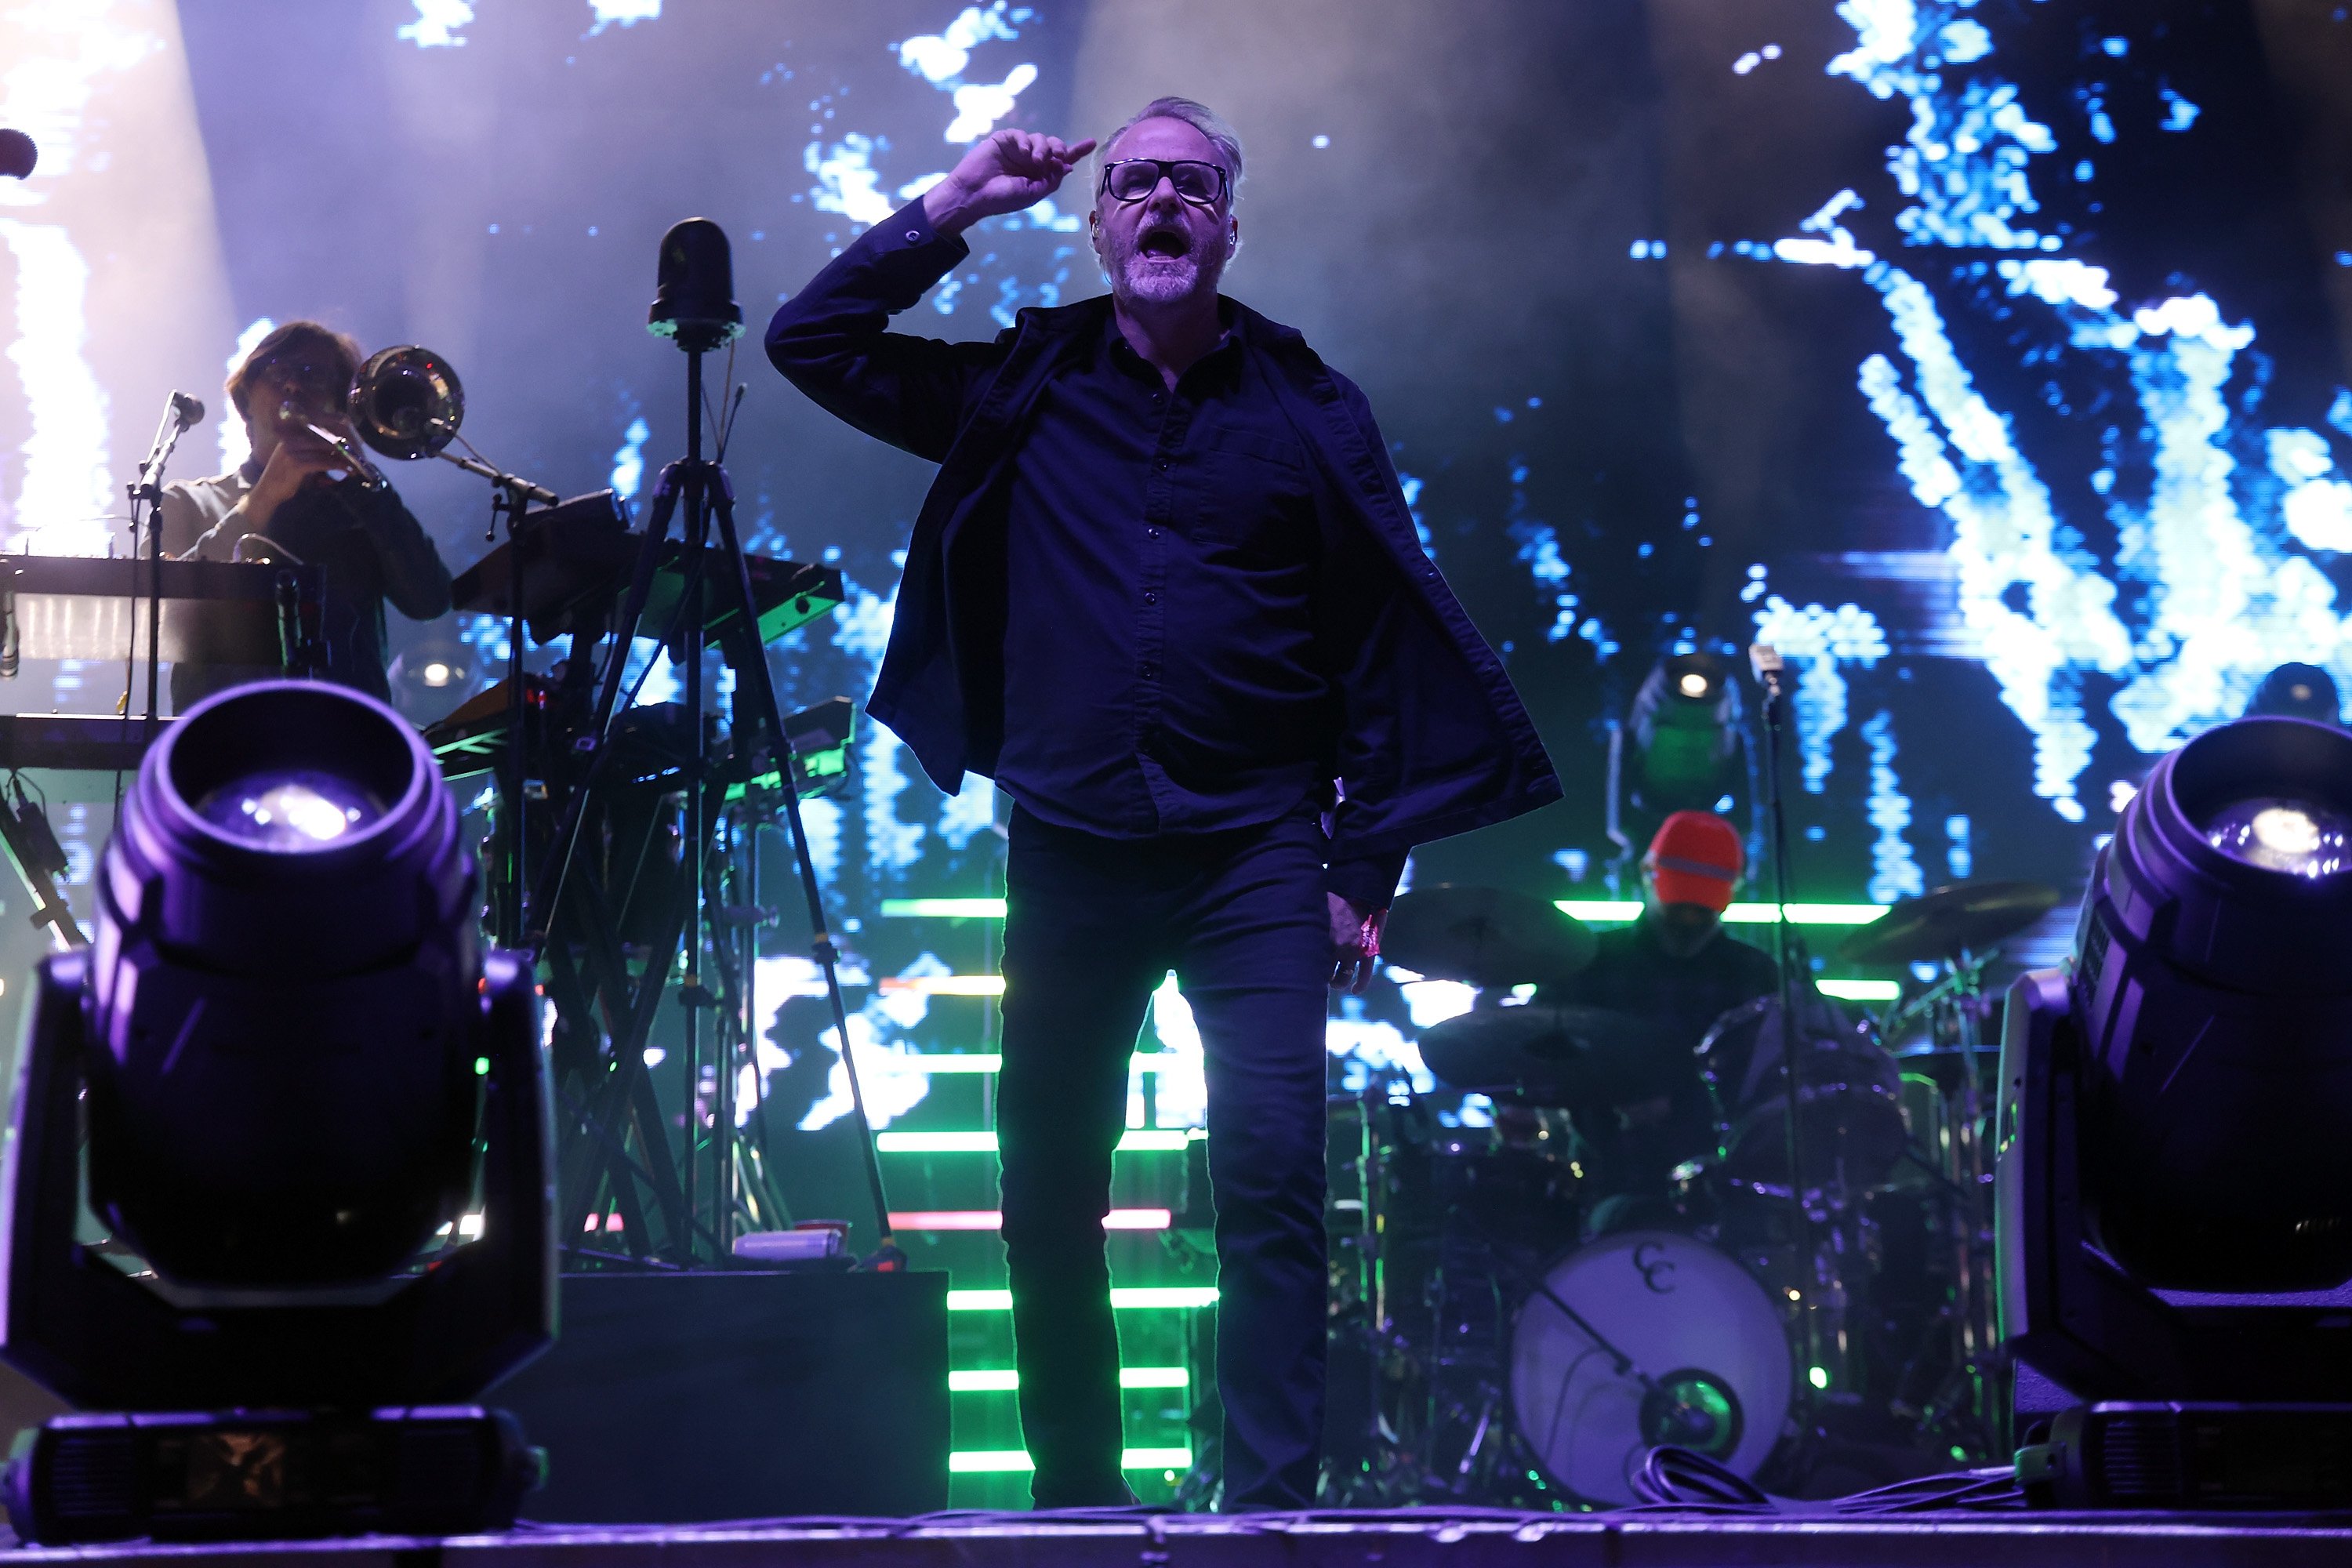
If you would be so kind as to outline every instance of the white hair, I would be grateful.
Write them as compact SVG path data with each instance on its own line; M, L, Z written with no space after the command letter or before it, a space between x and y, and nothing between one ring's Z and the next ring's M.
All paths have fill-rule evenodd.
M1212 143L1228 175L1228 200L1237 200L1244 175L1244 152L1238 135L1222 117L1198 101L1178 96L1163 96L1150 101L1102 141L1098 159L1108 160L1108 154L1118 138L1142 121L1156 119L1172 119L1192 126Z

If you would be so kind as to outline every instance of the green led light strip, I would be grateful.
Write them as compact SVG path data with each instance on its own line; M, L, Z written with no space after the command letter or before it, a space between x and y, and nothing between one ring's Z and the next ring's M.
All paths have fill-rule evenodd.
M994 1152L997 1149L997 1135L992 1131L884 1131L876 1136L878 1152L898 1153ZM1171 1130L1130 1130L1124 1134L1117 1147L1122 1152L1181 1151L1189 1142L1206 1135L1202 1129L1174 1129Z
M1006 901L998 899L894 899L882 900L881 915L888 918L1003 919ZM1790 903L1788 908L1791 924L1859 926L1881 919L1889 906L1869 903ZM1580 920L1603 923L1631 921L1642 912L1639 901L1560 900L1555 907ZM1723 918L1729 923L1756 924L1774 923L1778 907L1770 903L1733 902Z
M1011 1392L1018 1389L1018 1373L1013 1368L950 1370L948 1384L951 1393ZM1180 1366L1138 1366L1120 1369L1120 1387L1131 1389L1182 1388L1190 1386L1189 1369Z
M1890 906L1869 903L1791 903L1787 907L1791 924L1809 925L1855 926L1868 924L1883 917ZM1642 906L1638 901L1557 900L1554 906L1578 920L1593 923L1629 922L1640 916ZM1723 914L1726 923L1748 924L1771 924L1778 920L1776 904L1733 902Z
M1026 1450L980 1450L950 1452L950 1471L957 1474L1031 1472L1034 1466ZM1122 1452L1122 1468L1129 1469L1190 1469L1192 1461L1190 1448L1127 1448Z
M918 898L914 899L885 899L881 905L881 915L887 918L1003 919L1006 901L1001 898L960 899L945 898Z
M1219 1298L1216 1287L1159 1287L1155 1288L1114 1288L1109 1294L1114 1310L1189 1309L1213 1305ZM951 1289L947 1292L947 1307L950 1311L1010 1311L1012 1304L1011 1290L1003 1289Z
M1864 1002L1887 1002L1898 999L1901 993L1900 982L1860 979L1822 979L1816 982L1817 989L1824 995L1843 1000Z

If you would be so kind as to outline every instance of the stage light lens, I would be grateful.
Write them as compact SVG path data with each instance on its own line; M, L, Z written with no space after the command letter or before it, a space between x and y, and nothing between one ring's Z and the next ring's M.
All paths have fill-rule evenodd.
M209 793L195 807L204 820L251 847L284 853L303 853L326 847L346 839L384 814L382 803L344 781L318 772L256 775L231 783Z
M1682 696L1691 699L1700 699L1707 695L1709 684L1705 675L1693 671L1681 674L1678 682L1678 689Z
M454 673L451 666L445 662L434 661L425 665L422 671L422 678L425 686L436 689L445 687L450 683Z
M2220 810L2204 832L2209 844L2240 862L2312 879L2336 874L2352 863L2352 821L2312 802L2266 795L2235 802Z

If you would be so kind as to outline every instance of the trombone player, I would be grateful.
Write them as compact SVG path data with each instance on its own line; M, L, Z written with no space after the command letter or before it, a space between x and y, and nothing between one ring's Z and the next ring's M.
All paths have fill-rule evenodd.
M261 339L229 374L225 388L246 426L252 455L232 472L166 487L161 508L162 550L175 558L223 561L287 561L322 567L325 580L320 631L328 679L386 699L385 603L414 620L434 619L450 607L450 574L428 535L387 483L370 489L351 479L359 445L345 413L345 400L363 357L352 338L304 319L279 326ZM214 691L279 675L277 666L235 662L233 650L216 659L187 658L174 664L170 680L173 710L182 711ZM339 437L342 449L322 437L313 426Z

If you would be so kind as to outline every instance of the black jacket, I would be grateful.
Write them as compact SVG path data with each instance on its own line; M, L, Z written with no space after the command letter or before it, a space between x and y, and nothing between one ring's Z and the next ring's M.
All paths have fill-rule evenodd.
M911 747L933 783L953 794L968 770L989 771L1001 736L1003 519L1007 478L1037 394L1082 333L1103 331L1109 299L1020 311L1016 325L991 342L951 343L887 331L887 316L908 308L969 253L961 240L935 234L916 202L858 238L774 315L766 341L771 362L811 399L864 432L942 466L913 527L888 646L867 710ZM1344 708L1331 850L1334 860L1402 854L1413 844L1486 826L1548 804L1562 793L1544 751L1502 668L1421 547L1382 438L1360 390L1320 361L1297 332L1234 305L1246 318L1248 352L1263 356L1292 424L1318 461L1328 500L1373 550L1342 553L1358 638L1337 680Z

